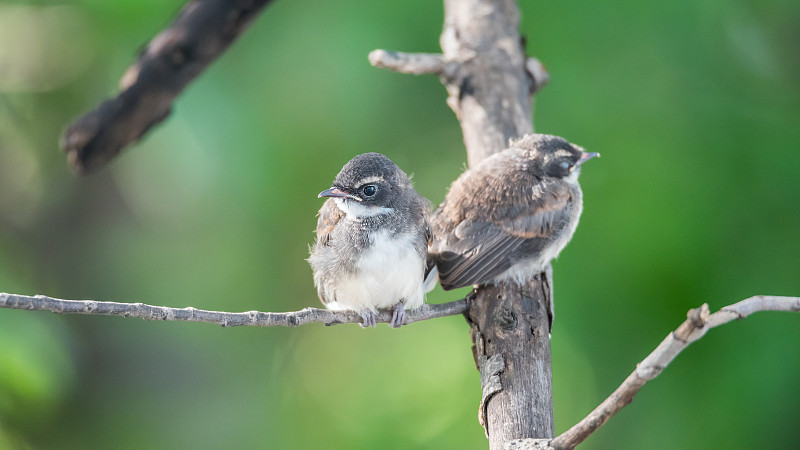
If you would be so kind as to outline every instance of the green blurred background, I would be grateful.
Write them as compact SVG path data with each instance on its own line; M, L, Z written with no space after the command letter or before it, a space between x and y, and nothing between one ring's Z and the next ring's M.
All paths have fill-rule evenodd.
M102 171L83 178L72 176L56 143L67 123L115 92L118 79L146 42L173 19L182 2L173 0L0 1L0 291L234 311L283 311L318 305L306 257L320 202L316 197L349 158L365 151L383 151L414 177L418 190L437 204L463 168L465 155L458 123L445 104L446 92L435 77L402 75L369 67L366 54L373 49L437 52L443 14L440 2L276 1L239 41L180 97L170 118ZM585 210L577 235L555 264L556 317L552 339L557 433L574 424L610 393L691 309L707 301L713 310L755 294L800 295L800 3L795 0L680 2L587 1L520 2L529 51L547 65L552 81L535 99L536 130L562 136L604 156L583 170ZM480 389L464 318L451 317L393 329L363 330L355 326L260 329L0 310L0 448L487 448L477 417ZM628 407L580 447L587 449L797 448L800 437L800 316L783 313L763 313L714 331L684 353ZM459 299L463 293L436 289L429 302Z

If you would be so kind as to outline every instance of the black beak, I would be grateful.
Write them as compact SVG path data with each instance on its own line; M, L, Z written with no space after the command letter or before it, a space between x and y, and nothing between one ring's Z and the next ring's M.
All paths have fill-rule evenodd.
M349 198L360 202L362 199L350 193L335 187L330 188L319 193L318 198L328 197L329 198Z
M596 157L600 157L600 154L596 152L583 152L583 153L578 161L576 162L575 166L578 167L585 163L587 161L591 159Z

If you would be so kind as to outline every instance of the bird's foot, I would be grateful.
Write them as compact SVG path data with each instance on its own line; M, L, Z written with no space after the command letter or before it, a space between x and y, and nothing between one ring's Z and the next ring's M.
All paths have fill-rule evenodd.
M375 312L371 310L367 309L361 313L362 319L362 323L360 324L362 328L372 327L376 327L377 319Z
M399 302L393 307L391 320L388 325L393 328L398 328L405 324L406 320L406 314L403 302Z

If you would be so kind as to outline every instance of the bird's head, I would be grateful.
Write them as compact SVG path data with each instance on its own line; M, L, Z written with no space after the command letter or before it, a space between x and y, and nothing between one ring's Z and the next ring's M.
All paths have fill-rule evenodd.
M342 169L336 177L331 188L320 193L319 197L333 198L339 208L350 216L359 217L365 217L388 213L392 211L403 203L407 189L410 185L410 181L407 175L390 159L382 154L373 152L358 155L349 161Z
M549 177L577 180L581 166L587 161L600 155L594 152L587 152L581 147L571 143L562 137L540 134L528 135L513 143L512 146L526 150L526 153L533 163L530 167Z

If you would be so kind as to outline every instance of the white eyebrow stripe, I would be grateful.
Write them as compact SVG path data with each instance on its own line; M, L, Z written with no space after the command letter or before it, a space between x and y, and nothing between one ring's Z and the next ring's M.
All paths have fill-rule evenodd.
M358 184L358 186L361 186L367 184L384 181L384 177L382 176L373 176L362 179Z
M564 149L560 149L555 152L555 157L563 157L570 156L573 154L568 150Z

